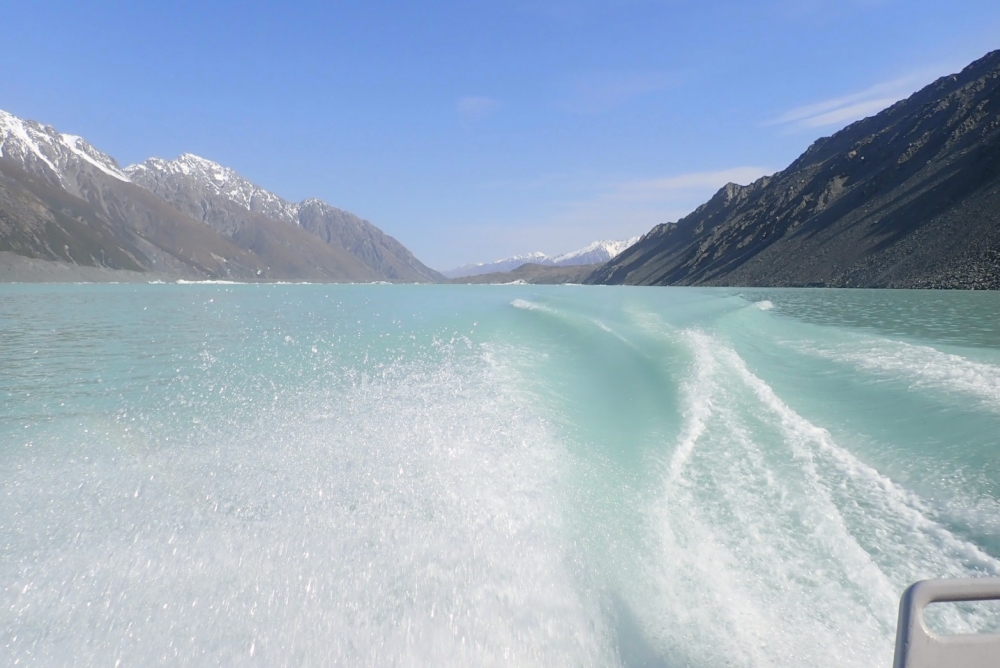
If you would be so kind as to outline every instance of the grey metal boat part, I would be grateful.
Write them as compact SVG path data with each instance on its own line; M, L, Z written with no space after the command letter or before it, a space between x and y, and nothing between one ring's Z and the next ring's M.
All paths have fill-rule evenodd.
M1000 578L968 578L957 579L926 580L915 583L906 589L901 598L893 668L940 668L951 667L974 668L997 668L1000 664L1000 634L965 634L941 636L928 629L923 619L923 609L931 603L994 600L1000 600Z

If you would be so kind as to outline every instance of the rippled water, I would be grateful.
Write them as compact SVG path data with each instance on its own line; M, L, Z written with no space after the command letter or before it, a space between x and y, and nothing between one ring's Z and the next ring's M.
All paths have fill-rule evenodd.
M297 665L889 666L899 595L909 582L928 577L1000 574L1000 293L495 286L6 285L0 291L0 664L147 665L161 663ZM1000 615L988 608L954 607L937 611L934 625L953 632L998 628Z

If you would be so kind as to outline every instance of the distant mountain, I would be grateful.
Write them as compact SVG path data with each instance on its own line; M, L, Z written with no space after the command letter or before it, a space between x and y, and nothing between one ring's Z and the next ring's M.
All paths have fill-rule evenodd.
M655 227L636 244L594 272L587 283L659 285L801 286L1000 289L1000 51L994 51L955 75L946 76L873 117L856 122L832 136L818 140L785 170L745 186L727 184L708 202L683 219Z
M486 263L475 263L463 265L454 269L443 271L442 274L448 279L488 274L508 272L526 263L544 264L550 259L544 253L535 252L527 254L515 256Z
M583 248L559 255L550 257L540 252L516 256L487 263L468 264L442 273L448 278L459 278L489 274L510 272L525 264L553 266L568 266L598 264L606 262L639 240L638 236L627 240L615 241L603 240L594 242Z
M170 162L156 157L123 170L133 182L147 189L187 215L203 222L222 234L258 253L266 252L258 247L259 231L268 220L303 231L320 238L345 262L347 255L369 268L381 279L410 282L433 282L443 280L441 275L421 263L400 243L371 224L350 213L333 207L317 199L309 199L294 204L250 182L231 169L192 154L185 154Z
M448 281L454 284L506 284L515 283L538 284L579 284L592 273L599 265L595 264L581 265L566 265L560 266L525 263L510 271L484 274L454 278Z
M85 267L103 267L153 273L159 278L268 280L359 281L391 280L414 281L441 280L439 275L423 266L402 246L369 223L315 200L294 206L238 177L233 171L189 155L187 167L193 173L196 162L203 178L199 190L187 182L154 179L152 167L121 169L117 162L79 137L0 111L0 250L27 257ZM148 187L155 182L160 192Z
M591 264L604 263L615 257L638 241L641 236L636 236L626 240L612 241L608 240L596 241L583 248L556 256L551 259L551 264L555 266L587 265Z

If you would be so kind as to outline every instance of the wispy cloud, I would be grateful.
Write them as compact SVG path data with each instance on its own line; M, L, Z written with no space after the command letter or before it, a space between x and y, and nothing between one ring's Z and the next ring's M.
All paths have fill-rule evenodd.
M727 183L748 184L773 171L759 166L742 166L719 171L695 172L680 175L620 182L611 185L601 194L600 199L609 202L654 202L660 200L675 200L692 192L716 191Z
M731 182L746 184L774 171L760 166L741 166L728 169L608 182L596 188L590 197L562 203L561 210L542 222L545 226L562 228L565 234L572 236L580 230L589 230L588 234L592 235L603 228L604 232L594 238L612 238L643 233L654 225L679 219L707 200L726 184Z
M649 231L654 225L679 219L707 200L727 182L749 183L774 170L754 166L741 166L728 169L623 180L607 180L596 183L572 183L573 179L561 175L556 179L565 194L576 193L560 201L551 200L535 205L535 215L499 214L450 231L451 243L462 250L459 257L440 263L446 268L474 260L485 260L540 250L552 254L569 251L599 239L623 239Z
M596 72L579 77L573 82L566 100L563 106L570 111L589 114L602 113L626 103L640 96L667 88L676 83L676 77L664 72Z
M858 92L793 108L764 124L766 126L784 126L796 129L814 129L846 124L877 113L906 97L935 78L949 71L945 66L926 69L910 75L875 85Z
M461 122L466 125L479 120L489 115L495 111L499 104L499 102L493 98L485 96L466 96L460 98L457 103L457 111Z

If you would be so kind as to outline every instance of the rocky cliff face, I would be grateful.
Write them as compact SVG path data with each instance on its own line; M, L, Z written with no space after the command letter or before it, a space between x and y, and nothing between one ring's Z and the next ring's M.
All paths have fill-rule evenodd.
M86 266L156 272L184 278L227 278L250 280L267 275L267 267L261 260L175 210L131 182L113 159L92 147L82 138L57 132L54 128L0 112L0 249L28 257Z
M231 169L191 154L185 154L172 161L153 158L123 170L132 182L145 188L188 216L201 221L236 243L259 254L277 252L285 237L284 246L319 246L307 252L331 254L362 280L384 280L414 282L433 282L443 280L441 276L421 263L401 244L365 220L315 199L293 204L250 182ZM277 240L266 249L259 241L264 236ZM325 244L315 244L316 236Z
M650 285L734 285L1000 289L1000 54L998 50L973 63L959 74L945 77L875 116L853 124L830 137L819 140L785 170L746 186L728 184L703 206L676 223L657 226L633 246L588 277L587 282Z
M403 245L368 222L350 213L331 206L317 199L308 199L297 205L299 225L330 244L344 248L368 266L374 269L390 280L413 282L440 282L445 280L442 275L422 264Z
M84 195L94 171L119 181L128 182L128 178L111 157L97 150L81 137L57 132L54 128L29 120L23 120L0 109L0 156L19 166L26 172L36 175L78 197Z
M153 157L142 163L125 167L124 172L131 181L157 195L191 217L206 223L224 234L233 235L242 227L240 220L248 212L288 224L295 224L297 216L294 205L248 181L231 169L192 154L183 154L178 159L169 161Z

